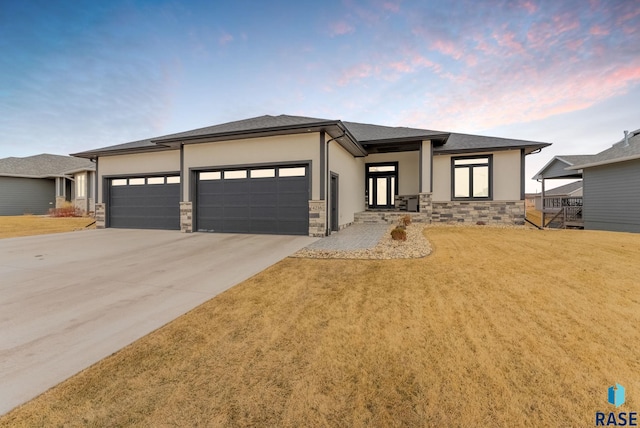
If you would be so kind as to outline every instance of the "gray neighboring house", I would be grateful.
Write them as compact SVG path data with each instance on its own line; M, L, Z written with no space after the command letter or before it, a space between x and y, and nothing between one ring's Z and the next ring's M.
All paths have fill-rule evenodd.
M582 221L585 229L615 231L640 232L640 129L629 133L625 131L625 136L609 148L597 154L587 155L558 155L551 159L533 178L542 181L542 188L546 200L545 181L551 179L582 179Z
M47 214L51 208L64 206L65 202L70 202L86 213L95 211L93 192L95 180L95 164L89 160L66 156L47 154L40 154L23 158L13 157L0 159L0 215Z
M629 133L625 133L625 137L611 147L578 163L567 168L570 171L582 171L583 183L583 215L586 229L592 229L613 231L640 232L640 129Z
M549 143L400 127L395 127L286 115L267 115L202 128L180 133L81 152L73 155L95 161L97 166L97 191L96 214L97 227L174 229L189 232L271 233L325 236L356 222L395 222L400 216L411 215L416 222L448 222L524 224L524 157L545 148Z

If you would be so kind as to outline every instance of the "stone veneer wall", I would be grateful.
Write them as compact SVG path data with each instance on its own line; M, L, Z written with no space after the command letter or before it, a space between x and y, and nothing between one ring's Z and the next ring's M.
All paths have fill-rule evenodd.
M309 203L309 236L314 237L324 237L326 232L326 204L324 200L310 200Z
M524 225L525 209L524 201L452 201L450 202L432 202L433 210L432 219L433 223L442 222L471 223L483 222L486 224L495 224Z
M99 229L104 229L106 225L106 204L104 203L96 203L95 206L95 210L96 228Z
M182 233L193 233L193 211L192 202L180 202L180 229Z
M430 223L432 219L433 210L432 199L432 193L419 193L419 212L425 215L429 220Z

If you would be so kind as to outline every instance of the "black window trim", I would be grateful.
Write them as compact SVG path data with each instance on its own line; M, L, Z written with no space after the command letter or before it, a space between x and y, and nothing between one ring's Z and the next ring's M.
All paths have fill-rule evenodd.
M373 162L365 164L365 200L367 208L369 208L369 178L395 176L394 185L394 193L396 197L399 193L399 161L387 161L385 162ZM370 172L368 168L372 166L395 166L395 171L375 172ZM391 201L393 202L387 206L395 206L395 201Z
M476 154L478 155L464 156L451 156L451 201L493 201L493 154ZM488 197L473 197L473 176L472 169L476 166L488 166L489 170L489 193ZM469 176L469 194L472 196L466 197L455 197L455 172L456 168L468 168L471 170ZM487 162L481 162L456 166L455 163L456 160L464 160L481 159L484 158L488 158Z

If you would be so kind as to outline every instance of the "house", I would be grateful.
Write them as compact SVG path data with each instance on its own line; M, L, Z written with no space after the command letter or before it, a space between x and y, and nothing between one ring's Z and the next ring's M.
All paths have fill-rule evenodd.
M640 181L640 129L629 133L625 131L624 137L609 148L597 154L587 155L556 156L543 167L533 178L542 181L543 197L546 201L545 181L549 179L582 179L583 186L582 205L580 209L580 220L585 229L617 231L640 232L640 191L638 185Z
M66 202L71 202L84 212L94 211L93 188L95 165L89 160L66 156L47 154L41 154L22 158L12 157L0 159L0 215L47 214L50 208L60 207Z
M585 229L591 229L615 231L640 232L640 129L630 133L626 132L624 138L607 149L597 154L584 158L581 162L565 168L571 172L581 171L584 185L583 196L583 215Z
M402 127L392 127L287 115L271 116L267 115L73 154L96 162L97 184L96 218L98 227L179 229L184 232L203 231L293 234L323 236L358 221L393 220L394 215L411 214L415 221L524 224L524 176L525 156L547 147L548 143L490 137Z
M562 200L582 198L583 192L583 185L582 180L581 180L550 189L545 192L546 208L554 211L562 206ZM538 193L534 195L535 201L535 209L538 211L543 211L543 206L542 193Z

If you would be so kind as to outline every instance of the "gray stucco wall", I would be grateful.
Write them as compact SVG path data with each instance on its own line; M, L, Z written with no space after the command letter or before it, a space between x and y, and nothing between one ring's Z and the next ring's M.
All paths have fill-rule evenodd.
M38 215L47 214L50 208L55 207L55 181L46 179L36 179L16 177L0 177L0 215L13 215L34 214Z
M640 232L640 175L640 160L635 160L584 169L583 176L583 217L585 221L585 229L634 232Z

